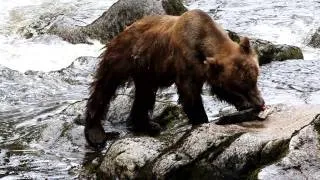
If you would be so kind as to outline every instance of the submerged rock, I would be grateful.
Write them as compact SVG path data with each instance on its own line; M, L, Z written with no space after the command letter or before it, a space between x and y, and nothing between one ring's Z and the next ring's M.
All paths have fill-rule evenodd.
M320 110L320 106L316 105L290 106L279 105L274 107L273 111L265 121L257 121L245 122L237 124L220 126L212 122L193 128L185 122L175 127L173 138L168 138L168 133L174 130L169 128L156 138L146 137L142 136L137 138L130 137L119 140L112 144L105 157L100 168L101 174L104 178L125 178L132 179L136 178L175 179L219 179L223 178L234 179L256 177L263 179L292 177L293 173L298 175L295 177L305 177L307 173L315 172L314 177L319 177L315 170L319 168L317 164L319 164L316 151L319 151L318 132L319 128L319 118L314 118ZM298 164L302 168L295 170Z
M320 48L320 29L319 27L313 35L312 35L310 40L308 44L310 46L316 48Z

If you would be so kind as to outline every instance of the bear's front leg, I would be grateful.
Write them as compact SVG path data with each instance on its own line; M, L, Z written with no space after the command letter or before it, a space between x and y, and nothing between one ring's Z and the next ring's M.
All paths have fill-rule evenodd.
M202 89L202 84L200 83L198 84L189 80L185 80L177 85L179 96L179 102L182 106L184 111L192 124L195 125L206 123L208 123L208 118L204 109L204 108L201 95Z

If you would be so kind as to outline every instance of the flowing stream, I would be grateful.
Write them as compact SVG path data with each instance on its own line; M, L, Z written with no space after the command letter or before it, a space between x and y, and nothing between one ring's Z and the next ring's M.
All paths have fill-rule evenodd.
M83 111L88 93L88 87L97 62L97 57L101 52L103 45L94 40L92 45L84 44L73 45L53 35L37 35L28 39L24 38L20 33L20 29L49 14L56 14L62 17L71 19L74 24L83 25L91 23L117 0L27 0L20 2L5 0L0 0L0 179L76 179L81 177L82 167L92 160L96 156L86 145L83 135ZM284 43L298 46L303 49L305 60L290 60L282 62L275 62L263 66L259 83L263 96L268 104L282 103L289 104L320 104L320 49L309 48L306 44L311 35L320 25L320 1L312 0L295 0L291 1L279 0L266 1L258 0L190 0L186 5L191 9L199 8L207 12L226 28L247 36L268 40L277 43ZM210 118L214 116L218 110L226 105L205 94L204 99L207 112ZM114 105L113 109L128 109L127 101L122 104ZM113 127L108 121L105 127L125 132L125 127ZM175 94L170 100L176 100ZM174 92L170 89L167 93Z

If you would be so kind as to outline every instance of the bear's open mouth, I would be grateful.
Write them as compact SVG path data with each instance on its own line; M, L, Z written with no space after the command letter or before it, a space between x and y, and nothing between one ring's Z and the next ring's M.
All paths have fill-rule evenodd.
M228 124L241 123L239 122L249 121L253 120L256 116L256 114L254 108L248 108L248 109L237 111L236 112L221 116L216 123L216 124L221 125Z
M238 112L247 111L249 112L250 111L259 113L260 112L265 110L266 109L265 105L259 105L255 106L245 106L237 107L236 105L236 108Z
M266 110L266 106L265 105L261 105L260 107L260 111L262 111Z

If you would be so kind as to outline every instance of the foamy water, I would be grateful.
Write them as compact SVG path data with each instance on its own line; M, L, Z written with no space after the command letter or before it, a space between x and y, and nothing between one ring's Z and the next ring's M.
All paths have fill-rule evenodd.
M18 1L0 0L0 64L9 68L21 71L32 70L50 71L60 69L67 66L79 56L96 56L100 54L103 45L96 41L93 41L94 45L80 44L74 45L64 41L58 37L48 35L35 37L30 39L26 39L22 37L16 32L22 27L28 25L42 15L50 14L60 14L66 17L72 18L76 20L77 24L82 25L88 24L98 17L109 7L116 1L114 0L109 0L105 1L101 0L80 0L76 1L68 0L30 0Z

